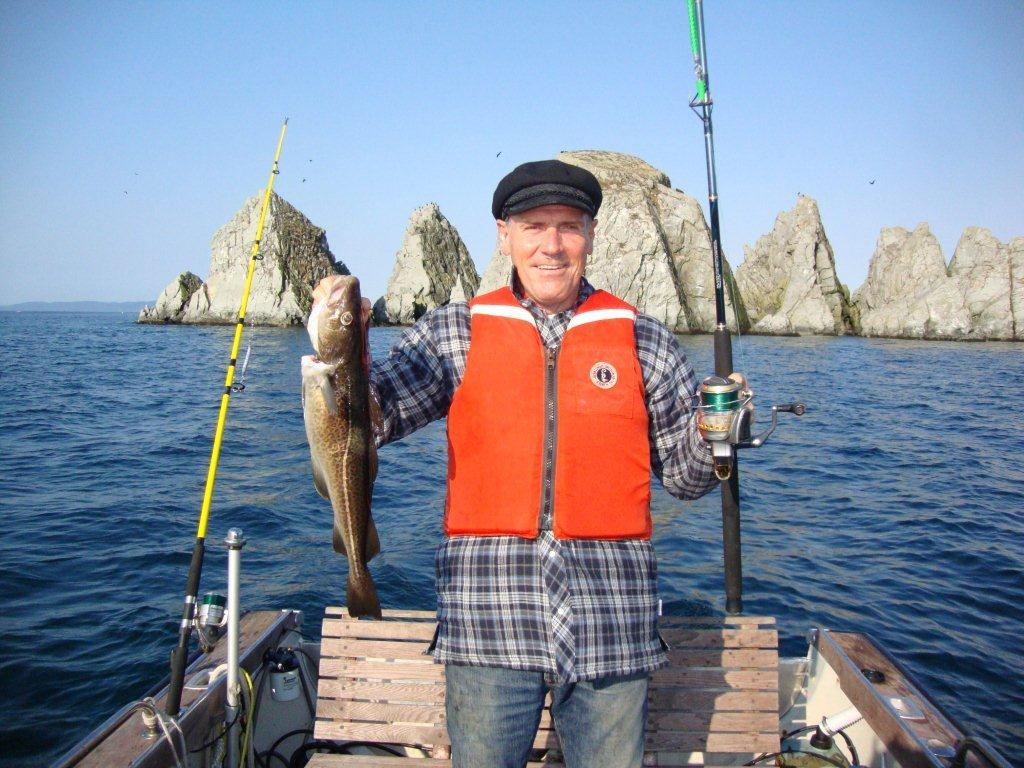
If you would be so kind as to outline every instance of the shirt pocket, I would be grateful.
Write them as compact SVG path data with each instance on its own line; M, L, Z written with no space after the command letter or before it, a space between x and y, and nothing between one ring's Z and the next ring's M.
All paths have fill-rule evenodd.
M641 379L638 359L632 350L619 348L604 348L588 345L566 350L568 359L559 359L560 375L567 377L563 391L569 396L566 406L575 412L583 414L604 415L633 418L643 395L638 387Z

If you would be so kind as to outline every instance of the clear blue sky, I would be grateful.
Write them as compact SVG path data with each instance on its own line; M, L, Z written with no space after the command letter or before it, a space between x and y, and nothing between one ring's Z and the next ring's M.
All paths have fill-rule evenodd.
M662 170L682 189L707 204L701 125L686 105L694 90L684 1L648 3L184 3L36 2L5 0L0 8L0 303L68 299L151 300L182 269L207 275L210 237L265 181L280 123L291 117L277 190L326 231L333 252L363 279L367 296L382 294L410 212L432 200L458 228L481 271L494 247L489 201L496 181L516 164L569 149L596 148L636 154ZM860 286L881 227L930 222L948 258L964 226L988 226L1002 241L1024 233L1024 8L1021 2L747 2L707 0L705 10L715 122L724 248L733 265L801 191L818 200L844 283Z

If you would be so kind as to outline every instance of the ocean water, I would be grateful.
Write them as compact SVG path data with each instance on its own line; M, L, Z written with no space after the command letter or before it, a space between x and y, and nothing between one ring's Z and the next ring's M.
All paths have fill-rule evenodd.
M969 730L986 737L1015 762L1024 751L1024 410L1017 388L1024 375L1024 344L915 342L845 338L747 338L733 342L737 367L748 374L762 406L799 399L809 406L804 418L786 417L766 447L741 454L745 612L777 616L785 655L803 655L809 627L866 630L898 657ZM0 507L6 535L0 538L0 588L3 623L0 663L0 763L13 767L47 764L118 708L164 677L173 645L233 328L139 326L121 314L0 313ZM292 607L306 611L306 632L318 634L323 607L343 603L346 562L330 548L331 509L313 490L299 398L299 359L310 347L302 329L256 329L245 391L232 398L211 516L202 589L224 589L226 558L221 542L229 526L244 529L242 600L246 609ZM384 551L371 566L384 606L433 609L433 550L440 537L445 464L443 424L435 424L384 450L373 502ZM716 492L696 502L679 502L658 489L653 500L660 589L667 614L723 613L724 607L719 500ZM700 377L711 371L711 337L681 339ZM373 352L381 356L401 331L373 329Z

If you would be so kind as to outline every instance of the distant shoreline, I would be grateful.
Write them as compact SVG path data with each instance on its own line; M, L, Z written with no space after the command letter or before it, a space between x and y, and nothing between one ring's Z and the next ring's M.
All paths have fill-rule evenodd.
M132 312L137 315L148 303L144 301L110 302L99 301L31 301L5 305L0 305L0 312Z

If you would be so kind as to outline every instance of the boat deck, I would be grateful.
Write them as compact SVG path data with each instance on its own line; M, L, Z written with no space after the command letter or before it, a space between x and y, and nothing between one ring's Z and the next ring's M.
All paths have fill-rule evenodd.
M779 750L779 698L778 635L773 617L689 617L661 619L660 630L669 647L670 666L654 672L651 679L645 765L737 765L759 754ZM328 608L323 624L317 714L314 732L316 739L416 746L435 759L418 765L449 765L450 746L445 724L444 670L426 654L436 626L434 612L386 611L382 622L352 620L343 608ZM316 768L393 765L403 758L364 756L316 755L310 765ZM558 755L558 735L546 708L533 745L549 765Z

